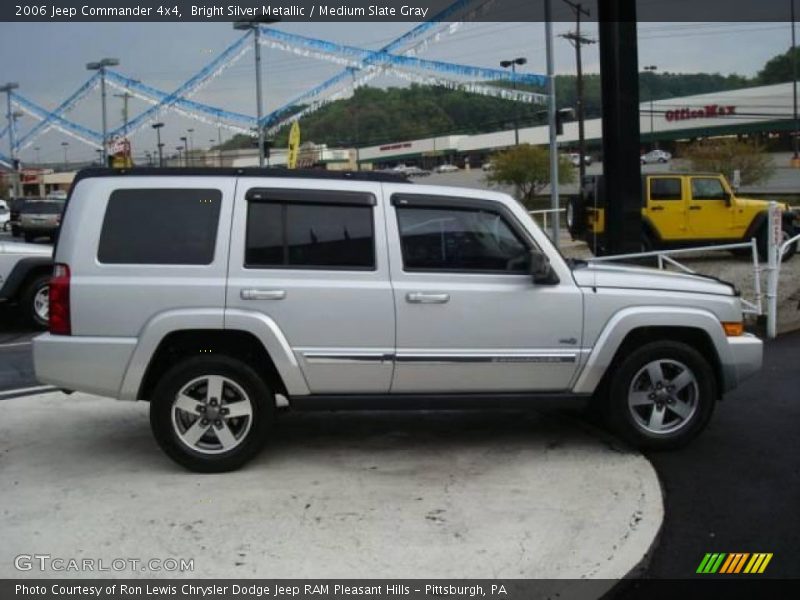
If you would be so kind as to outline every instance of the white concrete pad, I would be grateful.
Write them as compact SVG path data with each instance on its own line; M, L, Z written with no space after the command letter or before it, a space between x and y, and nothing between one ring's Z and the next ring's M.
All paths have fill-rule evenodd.
M75 558L194 558L194 577L477 578L621 578L637 565L649 549L662 523L663 509L660 486L652 466L639 454L618 447L562 415L514 412L378 413L283 414L272 440L255 460L238 472L205 476L184 471L163 455L150 435L146 403L126 403L79 394L51 394L0 401L0 577L98 576L94 574L17 572L12 563L17 554L47 553L54 557ZM116 577L174 576L178 573L121 572Z

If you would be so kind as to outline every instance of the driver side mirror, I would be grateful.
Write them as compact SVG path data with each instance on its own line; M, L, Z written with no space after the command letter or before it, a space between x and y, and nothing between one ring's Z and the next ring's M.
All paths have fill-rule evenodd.
M532 250L530 257L530 272L533 283L543 285L552 285L560 282L552 267L546 255L538 250Z

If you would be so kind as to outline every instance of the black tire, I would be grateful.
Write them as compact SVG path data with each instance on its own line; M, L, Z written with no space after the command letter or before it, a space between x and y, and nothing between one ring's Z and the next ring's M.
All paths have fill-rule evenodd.
M29 323L34 327L41 330L47 329L49 325L49 320L45 318L37 312L35 305L38 293L49 286L50 274L41 274L26 283L21 295L19 305Z
M274 421L275 411L274 395L263 379L248 365L236 359L225 356L206 356L186 359L169 369L158 382L151 398L150 415L151 430L157 442L164 452L177 463L192 471L207 473L231 471L237 469L258 453L266 439L268 431ZM198 443L207 443L205 451L198 450L199 446L191 447L179 435L178 415L193 425L202 418L176 411L176 419L172 419L177 394L194 380L201 379L207 376L221 376L234 383L247 395L252 411L249 424L245 429L244 424L235 418L224 418L225 427L239 427L241 437L236 440L236 446L227 452L216 433L216 425L220 420L218 416L209 416L214 421L208 425ZM212 404L206 396L206 402L198 399L198 406L204 406L207 411ZM209 454L209 448L216 444L223 447L213 452ZM230 394L237 394L231 385L227 385L225 389ZM231 405L226 402L219 401L220 409ZM201 382L198 389L202 395L203 386ZM189 432L187 427L183 435Z
M25 242L30 243L31 243L37 238L31 233L25 232L24 234L24 238Z
M714 372L707 360L696 350L685 343L672 341L659 341L646 344L629 353L616 367L611 378L606 405L606 420L611 430L636 448L663 450L682 447L696 437L707 425L712 415L717 397L717 387ZM656 404L645 404L633 407L629 406L629 392L643 383L650 383L641 391L632 391L648 402L656 393L660 403L664 430L656 432ZM679 366L685 367L693 379L692 383L673 393L667 392L668 384L684 373ZM659 361L658 370L664 374L663 388L656 389L644 368ZM687 413L682 419L675 410L679 407Z
M761 261L768 261L767 223L760 230L756 237L758 254ZM781 258L781 262L789 261L797 252L797 244L795 243L790 246ZM797 234L785 224L782 229L783 236L782 240L787 240Z
M588 223L587 222L586 206L581 196L577 195L569 197L567 208L566 217L568 229L573 239L580 239L586 232Z
M11 228L12 237L16 238L20 236L20 231L18 226L16 225L12 225Z

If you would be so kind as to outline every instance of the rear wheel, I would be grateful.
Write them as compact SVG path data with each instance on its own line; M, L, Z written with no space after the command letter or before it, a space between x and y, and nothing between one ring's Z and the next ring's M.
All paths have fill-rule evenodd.
M39 329L47 329L49 324L49 286L50 274L43 274L35 277L25 286L20 299L20 306L29 322L35 327Z
M768 234L767 229L767 224L761 230L757 237L757 246L759 257L762 261L768 261L768 242L767 238ZM796 243L789 246L784 252L781 257L782 262L789 260L796 254L798 244ZM784 226L782 229L782 233L780 243L782 244L795 235L789 227Z
M612 430L634 446L652 449L669 449L683 446L697 436L706 426L713 412L716 396L716 388L714 372L706 359L689 345L680 342L662 341L647 344L635 350L622 360L612 378L608 397L607 420Z
M199 472L222 472L236 469L253 457L263 445L269 428L274 421L275 403L273 394L261 377L248 365L238 360L223 356L188 358L167 371L155 388L150 408L151 428L158 444L174 461L191 470Z
M30 243L31 243L37 238L32 233L26 232L24 234L24 238L25 242Z

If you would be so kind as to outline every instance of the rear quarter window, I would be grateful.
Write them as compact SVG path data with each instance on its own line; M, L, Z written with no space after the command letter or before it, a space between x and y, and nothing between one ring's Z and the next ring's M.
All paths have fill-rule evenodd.
M221 191L216 189L120 189L111 193L105 214L98 247L98 261L107 264L144 264L205 265L213 262L222 196Z

